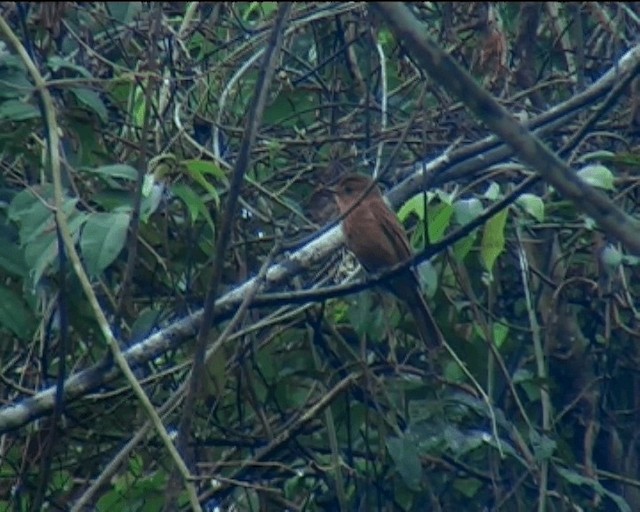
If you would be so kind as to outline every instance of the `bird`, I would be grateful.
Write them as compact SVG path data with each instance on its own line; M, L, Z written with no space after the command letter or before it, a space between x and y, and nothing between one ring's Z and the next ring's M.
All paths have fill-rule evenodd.
M338 209L344 217L342 224L346 245L368 273L378 273L407 261L412 257L412 251L405 231L395 214L387 205L379 189L372 179L359 173L348 173L340 179L337 185L329 188L333 192ZM421 291L417 274L411 266L392 278L383 285L406 304L416 323L418 331L423 342L430 351L440 347L444 344L444 338Z

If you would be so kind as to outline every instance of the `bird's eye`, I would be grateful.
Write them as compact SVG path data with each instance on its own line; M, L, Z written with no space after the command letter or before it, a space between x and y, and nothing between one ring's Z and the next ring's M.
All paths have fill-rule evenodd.
M353 192L353 190L350 186L346 186L345 189L345 193L349 195Z

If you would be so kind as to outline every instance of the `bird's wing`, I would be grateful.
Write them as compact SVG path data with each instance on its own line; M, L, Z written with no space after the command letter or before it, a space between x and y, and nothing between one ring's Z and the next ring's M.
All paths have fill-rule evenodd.
M378 220L387 239L391 244L395 253L395 257L392 264L396 264L407 260L412 256L412 251L404 229L395 215L391 210L386 209L384 214Z

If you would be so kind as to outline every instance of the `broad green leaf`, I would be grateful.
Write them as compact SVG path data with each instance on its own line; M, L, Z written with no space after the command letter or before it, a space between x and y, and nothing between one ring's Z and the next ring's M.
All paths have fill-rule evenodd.
M0 87L0 98L20 98L33 89L33 85L27 77L27 73L21 60L15 55L9 55L3 52L0 61L0 83L2 83L2 87Z
M19 227L20 244L24 249L24 258L26 266L29 270L34 285L38 282L44 273L51 265L58 255L58 244L55 217L52 207L53 201L53 187L49 185L30 188L22 191L13 198L8 210L9 218L17 223ZM76 239L78 230L84 221L85 215L78 212L76 208L77 199L65 197L62 210L71 233L72 238Z
M210 226L213 232L215 232L215 226L208 209L206 205L199 195L194 192L192 188L187 185L178 184L172 187L172 193L182 200L187 208L192 223L195 223L201 214Z
M543 222L545 215L545 209L544 204L542 200L539 196L532 194L528 193L524 193L518 197L516 202L523 210L534 218L539 222Z
M35 318L24 302L23 298L12 290L0 285L0 325L11 331L19 338L23 340L29 340L31 337L36 326Z
M144 90L141 86L136 86L134 90L133 112L132 116L136 127L142 128L144 124L145 109L146 101Z
M454 244L453 252L455 257L459 261L463 261L470 252L474 245L478 230L474 230L474 231Z
M395 464L397 470L407 487L416 491L420 490L422 477L422 466L416 448L416 441L407 437L389 437L386 443L389 453Z
M417 215L420 220L424 219L425 215L424 203L423 194L417 194L412 197L405 202L400 208L397 213L397 215L401 222L405 222L409 216L409 215L413 213ZM427 195L427 204L430 199L430 195Z
M80 243L81 252L86 266L87 273L91 276L97 276L115 260L125 245L130 216L126 213L91 213L82 232Z
M160 204L164 195L165 187L163 182L155 182L148 190L144 191L141 206L141 218L143 222L147 222L150 216L156 211Z
M473 478L456 478L453 484L454 488L463 495L468 498L473 498L484 485L480 480Z
M155 175L147 173L144 177L143 182L142 189L142 193L143 197L147 197L151 195L153 191L153 188L157 182Z
M612 274L618 270L623 261L623 255L614 244L607 244L603 249L600 254L600 259L602 263L604 269L607 273Z
M450 360L445 363L444 368L444 378L452 382L456 382L458 383L467 381L467 377L462 370L459 364L456 361Z
M614 190L614 177L612 172L606 167L602 165L588 165L579 170L577 174L581 179L593 187L608 190Z
M399 219L404 222L410 214L415 213L422 222L427 217L428 223L429 241L434 242L440 240L450 223L454 210L452 205L444 203L440 203L434 206L430 206L428 211L425 215L424 198L423 194L417 194L404 203L398 212ZM421 229L419 227L416 233L419 240L422 236ZM427 194L427 204L433 196L432 194Z
M33 105L21 101L16 99L10 99L1 103L0 104L0 120L13 121L15 122L38 118L40 117L40 112L38 108Z
M26 277L28 273L24 259L23 251L13 239L16 237L3 233L2 226L0 226L0 246L3 250L0 250L0 267L10 274L20 277Z
M608 490L598 481L578 473L576 471L557 466L554 466L555 471L568 482L574 485L580 486L583 485L590 487L600 496L606 496L614 502L620 512L631 512L631 509L628 503L620 496Z
M428 218L429 238L432 243L441 240L447 228L449 227L452 216L454 212L454 207L451 205L442 203L432 208L431 207L428 213Z
M105 177L116 178L120 178L132 181L136 181L138 176L137 170L132 166L125 164L112 164L110 165L106 165L93 168L81 168L82 171L99 175Z
M197 174L205 176L208 175L212 176L223 183L227 183L227 177L223 170L213 161L201 160L186 160L182 162L191 177Z
M476 198L472 198L468 199L459 199L453 203L455 219L458 224L463 225L467 224L482 214L483 208L481 201Z
M132 1L134 2L111 2L107 5L107 9L111 16L120 24L124 26L130 24L133 20L141 11L143 6L142 2Z
M52 216L52 230L42 233L27 244L25 248L25 260L29 268L33 284L36 285L48 269L53 266L59 253L58 240ZM81 214L75 213L71 216L67 216L67 224L71 234L74 244L78 237L79 229L86 219L86 214Z
M95 91L84 88L71 88L70 90L76 97L80 103L87 107L97 115L103 123L108 120L108 112L101 98Z
M482 446L483 446L489 437L485 432L477 431L465 432L453 426L446 426L444 429L443 436L446 441L448 448L457 456L461 456Z
M491 182L488 187L483 196L484 197L489 200L493 201L497 200L500 196L500 186L495 182Z
M499 349L503 345L507 338L509 334L510 330L508 326L504 324L496 321L493 325L493 335L495 344Z
M376 340L380 339L380 333L384 332L385 326L392 324L391 309L386 312L387 317L383 317L380 313L374 306L373 301L374 297L372 293L365 293L358 296L358 300L354 302L350 302L347 314L350 324L360 336L367 335Z
M493 323L493 340L496 346L499 348L502 346L507 337L509 333L509 328L507 325L497 322ZM484 339L485 338L483 329L478 325L474 324L473 328L475 333L480 337Z
M319 105L317 95L311 94L309 91L296 89L292 90L287 89L283 89L271 103L265 109L263 117L265 125L279 125L286 128L293 128L294 130L298 127L307 126L313 122L315 116L315 112Z
M504 251L505 245L505 239L504 232L508 213L508 209L504 209L490 219L485 225L483 232L481 247L481 260L485 268L491 273L495 262L499 255Z
M55 218L53 210L53 188L50 184L23 190L15 196L11 202L8 213L10 219L15 221L19 224L20 241L23 246L27 245L46 231L55 232ZM65 197L63 205L63 213L68 217L75 209L78 199Z
M426 261L418 265L416 269L420 278L420 282L423 288L425 288L426 294L429 297L433 297L436 292L438 288L438 274L436 270L430 261Z
M92 201L99 206L101 211L118 212L131 212L133 209L134 198L132 192L128 190L106 189L96 193L92 197Z
M535 457L538 462L545 460L549 460L555 451L558 444L552 439L545 435L539 433L534 429L530 429L529 436L530 443L533 448Z
M91 79L93 78L90 72L84 67L79 65L72 61L62 57L57 56L53 56L48 59L47 64L50 67L52 71L56 72L62 69L69 69L75 71L82 77Z

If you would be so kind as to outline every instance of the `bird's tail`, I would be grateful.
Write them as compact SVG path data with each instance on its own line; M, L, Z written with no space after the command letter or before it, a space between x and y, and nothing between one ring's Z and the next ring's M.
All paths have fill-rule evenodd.
M416 281L415 286L402 286L403 296L399 297L406 303L415 321L420 336L428 349L434 349L442 347L444 340L443 335L437 324L425 299L420 290L418 283Z

